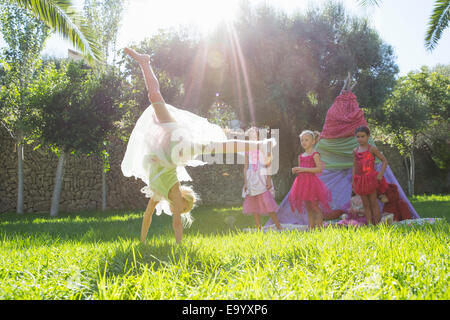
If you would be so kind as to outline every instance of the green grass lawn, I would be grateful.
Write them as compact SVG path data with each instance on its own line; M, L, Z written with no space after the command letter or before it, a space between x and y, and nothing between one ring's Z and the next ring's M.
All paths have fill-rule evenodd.
M417 196L411 201L421 217L443 217L448 221L426 226L383 226L355 228L329 228L307 232L290 231L245 233L240 230L254 225L253 218L242 215L241 208L198 207L193 213L195 220L191 228L186 229L182 245L176 245L171 227L171 216L155 216L146 244L139 243L140 224L143 212L117 211L62 214L57 218L50 218L46 213L21 216L12 213L0 215L0 299L449 299L449 240L450 196Z

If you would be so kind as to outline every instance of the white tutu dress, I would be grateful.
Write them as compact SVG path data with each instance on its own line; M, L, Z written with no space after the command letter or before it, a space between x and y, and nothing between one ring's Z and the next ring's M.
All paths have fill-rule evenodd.
M149 106L138 119L129 139L121 167L124 176L129 177L133 176L142 180L147 185L140 190L149 198L159 201L156 207L156 214L159 215L163 212L172 216L168 199L168 191L176 182L193 181L184 166L200 166L208 163L194 158L202 154L202 146L208 145L214 142L225 142L234 140L228 140L222 128L217 125L210 123L207 119L168 104L165 105L175 122L160 123L155 115L153 107ZM277 144L274 138L256 142L258 144L272 142L273 146Z
M254 196L259 195L267 191L266 183L267 177L268 172L264 166L266 163L266 157L262 151L258 150L259 151L249 152L249 165L247 171L244 173L246 174L247 188L243 187L242 190L242 198L249 196ZM270 190L269 190L273 197L275 197L275 191L273 185Z
M187 111L176 108L166 103L167 108L175 122L160 123L155 114L153 106L149 106L138 119L129 139L121 167L124 176L129 177L133 176L142 180L146 185L141 191L150 197L159 202L156 208L156 214L160 215L163 211L171 216L170 208L167 197L167 192L160 192L161 188L157 188L163 178L172 172L176 172L176 178L179 182L192 180L184 167L188 165L193 166L203 165L207 163L195 158L202 153L202 145L206 145L212 142L225 142L227 138L223 130L218 126L209 122L204 118ZM171 178L175 180L172 173ZM182 151L181 157L179 151Z

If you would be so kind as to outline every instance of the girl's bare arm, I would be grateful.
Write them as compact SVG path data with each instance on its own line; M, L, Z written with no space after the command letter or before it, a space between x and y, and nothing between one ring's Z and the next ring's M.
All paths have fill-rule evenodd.
M155 208L158 203L158 201L153 201L155 200L151 199L149 201L143 218L141 230L141 242L145 242L146 237L148 232L148 230L151 224L153 212L154 212Z
M386 158L375 146L371 146L370 148L370 152L374 154L374 156L378 158L381 162L382 160L382 167L378 175L378 179L380 180L383 176L387 167L388 163Z

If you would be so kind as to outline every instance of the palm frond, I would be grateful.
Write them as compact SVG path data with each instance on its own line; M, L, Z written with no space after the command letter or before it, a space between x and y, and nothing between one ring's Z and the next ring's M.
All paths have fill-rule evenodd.
M361 6L365 7L370 6L375 6L373 5L379 6L379 5L381 2L381 0L357 0L358 4Z
M17 5L30 11L50 28L57 31L61 36L71 41L74 47L82 52L86 57L89 62L97 61L98 62L103 60L102 51L95 39L94 34L87 25L84 18L80 15L74 7L71 0L13 0Z
M448 26L450 19L450 0L436 0L432 15L428 24L428 28L425 39L425 47L431 52L436 46L443 32Z

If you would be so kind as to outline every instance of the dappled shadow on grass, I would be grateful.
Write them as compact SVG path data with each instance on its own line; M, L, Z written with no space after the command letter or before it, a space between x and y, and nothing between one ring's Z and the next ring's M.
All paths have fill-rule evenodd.
M102 258L99 267L99 271L103 273L108 277L115 276L122 276L128 274L132 274L139 275L146 269L151 272L155 272L161 269L169 269L178 268L186 270L198 270L203 269L202 266L204 259L199 249L188 246L184 244L177 244L172 237L164 237L164 239L159 239L156 241L148 241L145 243L129 243L123 246L119 246L112 252Z
M230 208L202 207L193 212L194 221L191 227L183 229L183 239L182 244L176 244L172 227L172 218L166 215L154 216L147 238L145 243L130 243L126 246L121 247L116 249L113 254L105 258L105 262L101 267L107 274L120 275L126 274L130 269L134 272L146 267L154 271L164 268L172 268L177 265L180 266L189 266L189 269L202 269L205 258L203 253L201 253L199 248L193 247L188 244L187 237L206 236L220 235L241 232L243 228L249 227L253 227L253 217L242 216L241 208Z
M57 217L51 217L47 214L31 214L20 216L13 214L4 214L0 216L0 234L7 237L19 236L20 237L30 237L43 236L58 239L58 241L93 242L98 241L113 241L119 238L135 238L139 236L142 212L127 212L127 213L116 211L98 212L90 211L92 212L70 213L62 213ZM159 231L156 226L155 231Z
M206 206L199 209L193 213L194 221L191 227L186 230L186 234L199 234L204 235L225 234L241 231L245 228L256 228L255 222L253 216L247 216L242 214L242 207L218 207ZM265 216L261 216L261 224L264 225L269 218Z
M408 226L388 226L382 225L357 228L334 228L334 230L315 230L309 233L294 230L288 231L291 235L284 239L301 239L291 233L301 233L305 244L292 248L283 243L281 251L275 249L269 252L263 252L255 251L250 255L233 247L234 253L228 253L225 257L213 250L203 250L201 246L192 245L192 239L185 239L181 245L176 244L172 233L168 232L163 236L150 236L145 243L129 243L125 246L118 247L109 255L104 257L105 263L101 266L101 270L106 270L106 274L118 276L131 272L137 275L142 274L143 269L154 272L163 269L176 273L176 270L183 270L203 272L209 270L241 270L242 264L265 268L268 260L275 264L282 261L284 269L300 265L302 269L312 273L321 271L317 265L317 261L323 252L323 246L327 243L335 240L326 238L326 234L332 236L337 234L338 238L349 239L360 252L366 252L370 256L376 251L390 250L383 241L377 242L371 234L378 233L380 238L392 237L388 234L393 233L393 239L402 239L412 234L425 239L429 238L426 234L435 234L434 238L444 242L449 232L449 225L445 222L439 222L435 224ZM274 245L274 237L268 240L268 245ZM283 239L283 233L277 234L275 239ZM351 249L344 248L338 252L342 254ZM396 243L392 243L392 250L396 248ZM220 252L225 248L219 248ZM190 238L196 236L191 234Z
M4 214L0 215L0 235L7 238L16 236L24 238L29 237L43 236L61 241L72 241L84 243L102 241L114 241L118 239L138 240L140 236L141 224L144 211L109 210L111 211L89 211L73 213L61 213L56 217L50 217L48 213L30 214L20 215L13 213ZM242 216L241 208L201 207L193 210L194 223L183 231L185 235L193 235L197 234L208 235L221 234L235 232L249 226L254 227L253 217ZM172 217L164 214L160 216L153 215L152 223L148 234L148 238L167 235L173 239ZM262 222L266 223L263 217Z
M0 237L35 237L41 235L51 239L53 238L59 241L71 241L83 243L93 243L99 241L109 242L124 239L131 241L138 241L140 236L141 224L143 212L139 211L109 210L111 211L91 211L72 213L62 213L57 217L51 217L47 214L34 214L18 215L14 213L0 215ZM194 220L190 228L185 228L183 232L185 236L206 235L204 236L229 234L240 232L245 228L255 228L254 217L242 215L242 207L231 207L202 206L194 210L192 214ZM147 239L156 238L164 236L174 239L172 227L172 217L164 214L160 216L154 215ZM450 205L446 202L422 202L418 204L429 208L433 205L438 207L438 212L445 212L445 206ZM261 217L262 226L267 221L269 217ZM437 217L432 211L427 216Z
M105 271L106 276L120 276L130 273L140 274L144 268L155 272L161 269L173 270L179 268L183 270L201 270L205 269L205 263L208 259L202 249L198 247L192 246L189 238L194 238L197 236L211 236L241 232L242 228L252 226L253 221L253 217L246 217L241 214L241 208L227 208L203 207L195 210L192 214L195 219L191 227L183 229L183 240L180 245L175 242L174 234L172 228L172 218L166 215L158 216L154 216L145 243L133 242L116 247L114 251L109 255L104 257L104 262L99 269Z
M14 235L23 237L30 236L43 235L61 240L86 242L105 241L114 241L120 238L132 240L139 240L143 211L108 210L110 211L89 211L73 213L62 213L57 217L50 217L48 213L19 215L14 213L0 214L0 234L7 237ZM242 215L242 207L201 206L195 209L192 213L194 220L191 226L184 229L184 235L219 235L240 232L245 228L255 228L254 217ZM442 217L450 220L450 201L418 201L414 204L427 213L420 217ZM167 235L173 238L172 217L162 213L161 217L154 215L147 239L163 235ZM262 226L267 221L269 217L261 217Z

